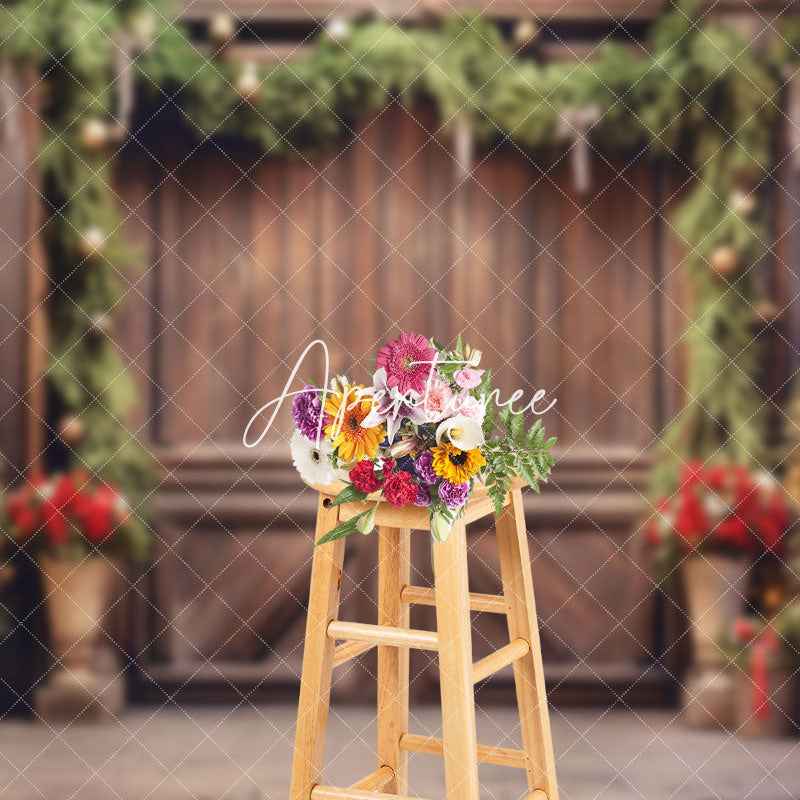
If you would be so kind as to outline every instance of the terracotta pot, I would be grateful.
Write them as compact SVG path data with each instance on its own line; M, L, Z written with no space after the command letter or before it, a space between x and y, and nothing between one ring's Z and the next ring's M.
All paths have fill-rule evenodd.
M43 582L46 612L49 628L49 642L54 657L58 662L56 673L51 679L80 682L92 679L98 639L101 631L100 621L107 607L115 571L111 562L100 556L92 556L79 562L68 559L59 559L46 555L41 555L39 561Z
M684 721L696 727L725 727L734 725L733 676L725 669L727 659L720 645L720 638L741 611L750 562L747 558L713 554L691 556L683 565L688 612L691 619L692 667L686 679Z

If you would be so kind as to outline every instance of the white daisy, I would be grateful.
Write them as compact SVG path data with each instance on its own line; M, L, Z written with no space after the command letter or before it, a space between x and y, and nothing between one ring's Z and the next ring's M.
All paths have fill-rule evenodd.
M319 442L321 447L317 448L314 442L306 438L299 430L295 430L291 438L290 447L293 463L303 480L313 484L325 485L335 481L335 476L330 457L333 451L330 442L326 440Z

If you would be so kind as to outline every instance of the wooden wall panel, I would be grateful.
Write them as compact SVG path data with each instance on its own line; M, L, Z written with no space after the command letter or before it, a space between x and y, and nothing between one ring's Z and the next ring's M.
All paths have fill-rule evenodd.
M328 341L333 370L366 381L365 362L387 337L412 328L451 342L459 331L482 351L504 394L544 387L559 399L546 423L559 438L560 458L552 483L528 507L547 667L557 686L630 689L650 699L667 685L652 656L658 649L651 584L635 528L648 461L644 455L668 404L659 356L679 330L674 308L655 284L678 253L659 212L664 193L658 168L635 153L592 160L592 191L583 198L574 191L569 159L546 165L508 145L474 152L474 172L454 191L459 170L429 111L391 108L362 121L340 151L313 158L271 159L204 146L187 157L165 148L164 162L175 175L143 170L135 155L126 164L119 183L133 203L145 198L143 179L159 187L138 217L152 220L151 271L126 314L148 322L156 340L147 347L142 326L119 331L122 346L152 378L142 419L154 414L153 443L170 473L159 496L163 533L149 596L153 606L136 638L143 650L143 686L179 686L204 698L239 689L284 693L297 682L310 559L313 501L291 468L288 455L289 414L283 411L269 441L256 451L242 449L240 435L253 410L279 394L298 353L315 337ZM374 621L375 555L371 538L353 537L348 550L345 618ZM497 591L493 538L472 532L474 589ZM372 664L368 655L337 679L337 697L362 697ZM481 614L476 649L503 640L503 625ZM415 696L434 698L436 674L417 658ZM316 353L300 374L320 381L322 360ZM427 548L417 543L419 581L429 575ZM482 688L486 699L509 694L509 683ZM137 235L146 245L148 226L133 220ZM680 370L680 348L671 349L670 364ZM419 624L433 623L418 609Z

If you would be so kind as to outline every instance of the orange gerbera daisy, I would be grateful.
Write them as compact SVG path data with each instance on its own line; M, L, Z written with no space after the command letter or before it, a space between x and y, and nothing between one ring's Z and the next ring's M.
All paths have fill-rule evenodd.
M375 427L367 428L361 426L361 422L366 418L372 408L373 402L371 396L362 394L363 386L344 387L343 393L334 393L326 398L325 411L331 421L325 428L326 437L332 441L333 448L338 450L338 458L340 462L347 463L360 460L365 457L374 458L378 447L385 437L385 426L381 424Z

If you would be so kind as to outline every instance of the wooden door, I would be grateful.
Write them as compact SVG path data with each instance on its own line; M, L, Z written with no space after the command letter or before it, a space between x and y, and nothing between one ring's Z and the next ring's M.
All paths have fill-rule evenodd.
M290 423L287 409L265 446L250 452L241 447L242 432L253 411L279 394L296 358L314 337L329 343L333 371L366 380L365 362L389 336L412 329L452 342L458 332L482 351L505 397L519 387L528 397L540 386L559 401L545 422L559 440L559 463L542 497L526 501L546 666L556 687L620 688L651 697L663 690L663 673L653 665L663 648L655 597L636 527L649 446L680 400L679 336L684 320L674 268L680 255L661 213L661 198L671 196L660 168L638 153L593 158L593 187L586 199L575 195L567 158L549 166L509 145L480 151L470 178L454 192L457 171L446 137L436 136L432 114L393 107L359 124L356 137L338 151L313 159L271 159L209 144L188 153L173 142L159 145L160 166L131 146L118 180L131 213L127 228L149 261L145 275L133 275L119 335L144 397L138 419L164 467L158 554L131 647L141 650L142 686L173 687L205 696L246 690L281 691L298 683L315 502L291 468L287 445ZM355 536L348 549L342 618L375 621L375 541ZM474 589L497 591L499 568L494 538L479 530L470 533ZM488 617L477 620L476 657L500 642L504 626ZM354 665L337 679L334 694L362 698L364 666ZM432 693L436 674L412 663L416 696ZM418 583L430 572L427 542L416 540ZM321 381L322 361L314 356L302 374ZM485 689L486 695L512 691L510 682ZM433 623L420 608L418 624Z

